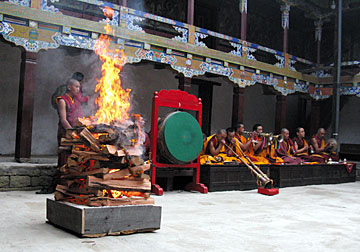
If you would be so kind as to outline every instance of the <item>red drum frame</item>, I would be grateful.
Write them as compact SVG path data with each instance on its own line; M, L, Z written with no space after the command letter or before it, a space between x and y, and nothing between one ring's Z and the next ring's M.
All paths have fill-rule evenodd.
M157 147L158 125L158 121L159 107L165 107L186 110L196 111L197 115L196 118L201 128L202 120L202 104L201 99L184 91L178 90L161 90L158 92L154 92L152 107L151 128L150 139L151 143L150 150L150 158L152 163L151 168L152 175L151 173L152 192L157 195L163 195L163 189L155 183L156 179L156 168L193 168L193 181L185 186L185 190L192 191L198 191L202 193L207 193L208 189L205 185L200 183L200 159L198 155L196 162L191 162L188 164L168 164L157 162Z

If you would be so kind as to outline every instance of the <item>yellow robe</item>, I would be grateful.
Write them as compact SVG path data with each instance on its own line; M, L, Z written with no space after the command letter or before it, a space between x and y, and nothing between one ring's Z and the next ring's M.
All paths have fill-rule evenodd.
M276 156L275 150L273 144L269 145L271 146L264 146L264 147L260 152L256 153L255 152L253 146L254 145L250 145L249 150L249 154L255 156L256 158L260 158L261 162L263 162L263 164L270 164L270 162L267 158L268 157L275 161L271 163L283 163L283 160L280 158ZM258 139L259 142L262 139Z
M244 152L244 153L254 164L259 165L265 164L269 164L269 161L265 158L261 156L255 156L253 149L253 144L250 144L249 148L245 151ZM236 137L241 143L245 145L248 142L246 141L250 141L250 139L246 140L246 138L242 135L237 134Z
M206 150L208 145L210 141L216 134L210 135L212 136L207 137L203 144L203 148L200 154L200 163L201 165L208 164L212 164L216 165L223 164L223 161L218 161L214 158L217 158L209 154L206 154ZM217 138L215 138L217 144Z

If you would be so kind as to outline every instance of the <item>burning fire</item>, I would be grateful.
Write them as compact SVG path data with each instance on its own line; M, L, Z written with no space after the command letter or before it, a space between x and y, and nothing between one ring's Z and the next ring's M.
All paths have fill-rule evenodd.
M102 68L102 76L96 87L95 92L99 92L99 96L95 101L98 106L98 109L95 115L98 123L104 123L108 124L113 123L116 121L122 121L129 118L130 100L130 93L131 89L124 89L122 88L119 74L126 61L126 56L123 50L118 49L112 50L109 48L111 39L109 35L101 35L95 44L95 52L100 58L103 63ZM106 8L104 11L107 17L112 17L113 10ZM107 34L111 34L112 29L108 22L104 28Z

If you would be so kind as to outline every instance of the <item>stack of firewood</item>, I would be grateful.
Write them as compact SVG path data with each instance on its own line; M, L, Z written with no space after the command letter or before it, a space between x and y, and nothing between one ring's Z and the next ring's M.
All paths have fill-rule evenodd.
M94 124L90 120L78 119L77 126L66 131L66 137L61 139L61 145L58 150L65 153L67 158L66 164L59 168L61 176L55 192L55 199L84 205L93 206L133 205L144 204L154 204L154 200L150 196L151 185L149 176L143 173L150 169L150 164L145 162L141 158L142 151L136 145L136 136L137 132L131 126L127 127L118 127L107 125Z

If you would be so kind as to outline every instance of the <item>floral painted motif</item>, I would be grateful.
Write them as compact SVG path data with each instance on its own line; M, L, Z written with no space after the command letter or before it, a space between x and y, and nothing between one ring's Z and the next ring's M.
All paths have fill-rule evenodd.
M9 35L14 32L14 28L11 26L12 25L6 22L0 22L0 34L7 35Z
M14 4L26 7L30 7L30 0L9 0L9 2Z
M181 35L183 36L176 36L173 38L171 39L178 41L186 43L188 43L188 29L180 27L174 26L173 26L176 31L183 34Z
M203 39L209 36L206 34L201 33L197 32L195 32L195 45L198 46L207 48L206 44L204 42L200 41L199 42L199 38Z
M52 5L50 6L48 6L47 0L41 0L41 10L52 12L57 13L60 11ZM58 1L52 0L49 0L53 3Z
M144 20L145 19L141 17L128 14L126 20L126 25L127 29L129 29L135 31L144 32L144 30L138 25L134 25L134 21L136 21L140 22Z
M61 45L68 46L85 49L89 50L93 50L96 40L86 37L74 35L73 34L67 35L56 33L52 38L57 44Z
M277 58L276 59L280 61L281 62L278 62L274 65L280 68L285 68L285 57L277 55L273 55Z
M189 77L190 78L194 76L204 75L205 73L205 71L203 71L192 69L185 67L173 65L171 65L172 68L180 73L182 73L185 77Z
M231 42L230 43L236 50L229 51L231 52L229 53L237 56L242 57L242 45L237 43Z
M233 70L230 68L215 64L211 64L203 62L203 63L200 64L200 69L205 72L208 72L225 76L230 76L233 74Z
M29 40L24 38L14 37L6 35L3 35L4 39L17 45L20 46L24 47L26 51L35 52L37 52L42 49L48 50L46 49L53 49L59 47L59 45L55 43L52 43L43 41L33 40Z

